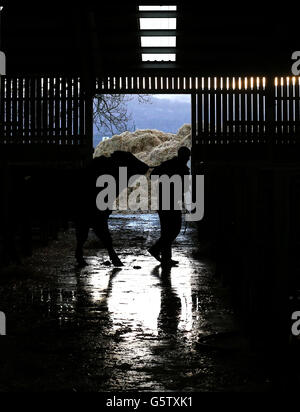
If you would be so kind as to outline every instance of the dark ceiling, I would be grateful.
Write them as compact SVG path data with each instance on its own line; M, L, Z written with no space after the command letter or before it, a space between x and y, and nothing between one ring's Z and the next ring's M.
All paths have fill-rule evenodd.
M252 3L240 3L239 8L219 8L214 4L210 7L204 7L202 2L178 1L163 1L164 5L168 4L177 5L177 64L151 65L141 62L141 52L139 40L138 13L138 5L161 3L153 1L125 1L121 2L111 1L93 3L83 2L77 7L78 2L66 3L40 2L34 5L29 2L19 3L9 0L4 6L2 13L1 47L7 57L7 74L74 74L90 76L106 74L119 74L141 72L148 73L159 70L190 74L207 75L255 75L290 74L292 53L300 48L298 14L295 9L288 10L272 7L267 10L255 7Z

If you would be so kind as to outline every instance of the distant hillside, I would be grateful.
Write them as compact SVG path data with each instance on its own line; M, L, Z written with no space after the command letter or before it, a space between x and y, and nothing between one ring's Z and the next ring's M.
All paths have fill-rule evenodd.
M156 129L164 132L168 132L176 134L179 128L186 123L191 123L191 117L190 104L187 102L183 102L175 100L158 98L153 96L151 104L143 104L139 103L137 98L135 97L132 101L128 102L128 112L132 114L132 120L134 123L136 129ZM108 134L107 131L99 132L95 126L94 129L94 147L96 147L102 139L103 136L111 137L111 134Z

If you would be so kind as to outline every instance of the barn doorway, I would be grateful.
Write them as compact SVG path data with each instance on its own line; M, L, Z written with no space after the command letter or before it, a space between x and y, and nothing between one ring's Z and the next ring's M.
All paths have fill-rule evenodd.
M176 135L183 125L191 125L191 96L187 94L162 94L130 95L104 94L94 99L94 131L93 146L101 153L109 153L113 147L134 152L155 149L159 144L158 140L153 140L151 144L147 143L147 132L143 135L139 132L140 137L138 148L133 141L136 137L135 132L139 130L153 130L158 131L164 134ZM162 136L162 144L168 140L172 141L172 136ZM151 140L151 133L148 132L148 140ZM178 142L173 138L174 147ZM117 137L127 132L127 136ZM183 133L190 131L187 127ZM191 144L188 140L186 143Z
M187 94L105 94L96 97L94 103L94 157L104 156L109 157L114 151L119 150L130 152L140 160L144 162L152 168L176 156L179 148L183 146L191 148L192 143L191 122L191 96Z

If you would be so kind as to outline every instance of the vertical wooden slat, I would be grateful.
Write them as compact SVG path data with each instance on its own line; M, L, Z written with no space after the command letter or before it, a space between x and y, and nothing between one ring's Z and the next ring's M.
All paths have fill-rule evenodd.
M227 127L228 127L227 124L228 121L227 116L228 100L228 96L227 83L226 78L223 78L223 84L222 103L222 127L224 140L226 141L227 133L228 132Z
M37 143L36 138L36 89L36 78L31 76L30 81L30 130L32 138L32 143Z
M254 141L258 140L257 139L258 133L258 123L257 125L258 117L258 96L257 87L256 78L254 79L253 96L253 127Z
M114 92L119 93L120 91L120 87L119 78L118 76L114 76L113 79L113 88Z
M142 86L142 78L141 76L137 76L136 79L136 92L139 93L140 93Z
M287 90L287 83L285 78L283 78L282 97L282 106L283 108L282 113L283 131L283 138L282 142L285 141L287 136L288 130L287 123L288 125L287 112L288 107Z
M292 132L293 138L296 138L296 116L295 107L296 109L295 100L295 78L293 78L291 84L291 102L292 100L291 106L292 112L291 116L292 126Z
M48 78L43 76L42 81L42 139L45 143L49 143L49 132L48 111Z
M30 124L30 80L28 77L24 79L24 134L23 138L27 143L31 143Z
M86 139L86 134L85 115L85 96L83 92L82 85L79 81L79 88L80 86L79 95L79 105L80 105L79 109L80 113L79 122L79 127L80 143L81 145L85 145L87 144Z
M228 92L228 120L229 126L228 128L229 140L233 141L234 137L233 121L234 105L234 100L233 95L234 97L234 92L232 86L232 79L230 79L230 84Z
M202 90L197 92L197 106L198 104L197 111L197 128L198 144L202 141L203 135L203 121L204 123L203 114L203 95Z
M149 76L145 76L145 92L147 93L149 91L150 87Z
M167 93L171 92L171 77L167 76L165 78L165 83L166 91Z
M124 80L124 76L119 76L120 91L123 92L124 92L124 84L125 86Z
M57 76L54 80L54 86L55 84L54 91L54 133L56 137L57 140L57 144L61 144L61 138L60 117L61 110L60 103L61 102L60 95L60 80Z
M177 76L175 79L175 90L182 90L183 88L183 78L181 76Z
M9 143L9 132L7 124L8 114L8 105L7 94L8 80L6 77L4 80L4 88L3 92L4 98L3 104L4 120L4 127L5 139L5 143Z
M73 139L73 128L72 130L73 124L73 99L72 84L72 80L69 76L67 79L67 141L71 146Z
M278 104L278 114L277 121L278 125L277 132L277 139L282 139L283 131L283 90L282 81L280 77L279 80L277 91L278 99L277 98Z
M106 77L103 79L104 85L105 93L110 93L111 91L111 79L108 75L108 77ZM70 79L69 80L70 82Z
M134 92L138 92L137 85L137 76L133 76L130 78L131 86L131 90Z
M118 90L121 94L123 91L123 80L122 76L117 76L117 84Z
M209 103L209 114L210 132L210 140L215 143L215 97L214 82L214 78L211 78L210 80L210 84Z
M240 125L241 133L241 138L243 142L245 142L246 134L246 101L245 82L245 78L242 85L241 96L241 127Z
M259 137L260 139L265 137L264 134L264 92L262 80L261 78L261 83L259 93L259 133Z
M292 138L294 131L294 126L293 107L293 102L294 104L293 95L293 84L292 79L289 78L288 83L288 117L289 125L288 130L289 136L291 136Z
M93 108L94 90L93 85L91 81L87 81L84 85L84 91L83 93L83 89L79 89L81 90L81 95L82 99L84 97L85 115L85 142L86 146L92 149L93 145Z
M42 97L41 82L41 77L38 77L36 80L37 84L36 82L36 137L40 144L42 141L42 135L41 131L42 127L42 105L41 101Z
M221 116L222 118L222 97L221 84L221 80L219 77L218 81L216 93L216 133L218 141L220 142L220 140L222 129Z
M296 137L297 135L299 140L300 128L300 77L299 77L295 79L295 119L296 125L295 129Z
M252 134L252 97L251 82L249 77L248 80L247 91L246 95L247 99L246 102L247 108L246 106L247 114L247 142L249 142L249 140Z
M4 126L4 94L5 80L4 76L0 76L0 143L5 143Z
M191 79L190 90L195 91L196 91L196 77L195 76L191 77Z
M237 77L235 80L235 84L234 103L234 111L235 125L234 127L235 139L240 139L240 118L239 114L240 108L240 93L238 79Z
M264 78L263 94L262 99L263 107L262 112L263 110L263 130L264 142L267 142L267 138L266 134L267 130L266 121L266 98L267 100L266 91L266 79ZM273 111L275 117L275 103L274 92L274 88L273 91Z
M80 139L79 138L79 129L78 125L79 117L79 96L78 89L79 83L77 78L75 78L73 79L74 83L74 100L73 119L73 126L74 140L74 144L78 144Z
M275 107L274 130L277 136L279 133L280 128L279 124L281 116L280 105L281 105L280 100L280 92L279 79L277 78L275 78L274 92L275 98ZM269 84L268 87L270 87Z
M171 78L171 88L173 92L176 90L176 78L177 77L173 76Z
M67 81L65 77L62 77L61 80L61 117L60 128L61 126L62 143L63 145L67 144L67 108L66 110L67 102L67 87L66 83Z
M49 95L49 134L51 143L57 144L57 140L54 131L54 79L51 75L51 77L49 77L49 91L48 89Z
M191 115L192 135L192 148L195 148L197 145L198 138L197 125L197 113L198 109L197 105L198 97L195 93L192 93L191 98Z
M204 112L203 121L204 119L203 129L204 139L207 141L205 142L209 141L209 93L207 79L204 79L204 87L203 91L204 101L203 110L204 108Z
M184 76L183 79L183 91L186 92L184 91L188 90L188 77Z
M17 111L18 107L17 98L17 78L13 76L12 81L12 100L11 111L12 109L11 118L11 123L12 121L11 127L12 135L12 139L14 143L20 143L19 139L18 138L18 132L17 128L18 122L17 123L18 116Z
M5 96L6 104L6 108L5 106L6 112L6 118L5 120L6 126L7 142L10 143L14 143L12 142L11 131L11 78L7 78L6 89L6 98Z

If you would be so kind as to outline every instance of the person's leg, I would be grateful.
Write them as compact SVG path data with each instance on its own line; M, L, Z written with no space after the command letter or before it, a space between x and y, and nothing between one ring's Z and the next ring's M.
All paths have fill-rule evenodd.
M170 261L171 259L172 254L171 247L173 239L173 231L172 224L173 226L172 217L172 212L170 211L161 211L159 214L160 218L161 230L160 247L161 255L161 261L163 262Z
M162 219L162 228L163 232L162 236L161 249L161 260L164 264L168 264L172 263L175 264L179 262L172 261L172 244L177 237L180 232L182 224L182 216L181 211L168 211L163 214Z
M161 252L163 247L166 242L166 237L167 227L166 222L167 224L167 220L165 216L166 212L162 211L159 211L158 213L160 221L160 236L158 240L148 249L149 253L156 259L161 262Z
M83 221L77 221L76 224L76 235L77 243L75 255L77 261L80 266L84 266L87 265L87 264L83 257L83 247L88 237L89 229L89 225L87 222Z
M99 237L97 238L101 239L104 245L108 252L110 258L114 266L118 267L123 266L123 264L119 258L113 247L111 234L110 233L108 225L108 218L106 217L96 218L93 227L95 234Z
M180 232L182 224L182 216L181 211L160 211L158 212L160 220L161 232L160 238L157 241L149 250L150 254L160 261L167 262L172 262L172 244L177 237Z

